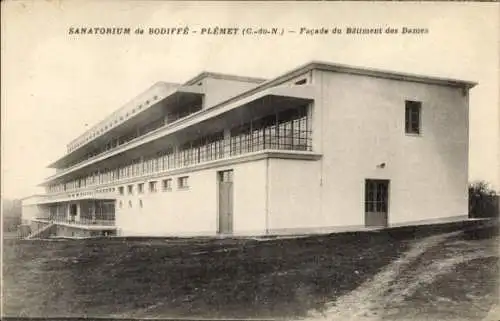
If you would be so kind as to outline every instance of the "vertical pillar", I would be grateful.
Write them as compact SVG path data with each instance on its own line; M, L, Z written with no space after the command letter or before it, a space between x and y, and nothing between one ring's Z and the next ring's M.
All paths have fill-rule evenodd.
M93 200L92 202L92 206L91 213L92 221L95 221L96 219L96 206L97 208L96 200Z
M76 204L77 209L75 219L77 222L81 220L81 204L82 203L78 202Z
M224 129L223 136L223 149L224 147L223 154L224 158L227 158L231 156L230 154L231 152L231 130L229 129Z
M180 158L179 149L179 144L180 144L177 140L174 145L172 150L173 152L173 167L171 168L178 168L182 166Z
M68 221L70 220L71 216L71 208L70 203L65 203L65 217L64 219Z

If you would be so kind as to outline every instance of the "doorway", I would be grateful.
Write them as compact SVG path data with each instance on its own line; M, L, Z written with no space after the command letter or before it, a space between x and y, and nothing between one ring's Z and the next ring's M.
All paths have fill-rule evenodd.
M388 226L388 213L389 191L389 180L379 180L367 179L365 182L365 227L384 227Z
M233 230L233 170L227 170L218 172L218 234L232 234Z

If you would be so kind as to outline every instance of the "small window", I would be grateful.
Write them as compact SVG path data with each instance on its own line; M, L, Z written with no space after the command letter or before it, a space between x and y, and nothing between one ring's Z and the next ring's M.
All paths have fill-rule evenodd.
M120 195L124 195L124 187L122 186L121 185L118 189Z
M130 199L128 203L129 204L129 208L132 208L132 202Z
M405 101L405 133L410 134L417 134L417 135L421 133L421 102L415 101Z
M128 194L133 194L133 185L128 185Z
M295 82L295 85L303 85L307 83L307 79L305 78L300 80L299 80Z
M142 193L140 194L144 193L144 183L139 183L138 186L138 193Z
M157 181L153 181L149 182L149 188L150 192L157 192Z
M178 188L181 189L185 189L189 187L188 182L188 176L183 176L185 177L179 177L178 180Z
M162 182L163 191L170 191L172 188L172 179L164 179Z
M139 203L139 207L142 208L143 208L143 202L140 198Z

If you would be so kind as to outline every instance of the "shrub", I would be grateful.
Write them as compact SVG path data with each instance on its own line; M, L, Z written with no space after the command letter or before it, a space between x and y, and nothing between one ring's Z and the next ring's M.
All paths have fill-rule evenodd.
M489 184L483 181L480 181L469 184L469 218L476 218L499 217L499 197L496 193L489 185Z

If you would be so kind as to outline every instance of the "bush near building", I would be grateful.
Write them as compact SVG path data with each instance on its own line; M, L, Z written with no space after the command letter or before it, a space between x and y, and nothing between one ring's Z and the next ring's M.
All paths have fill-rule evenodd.
M474 182L469 185L469 218L478 218L499 217L499 195L491 188L489 184L483 181L477 181L479 182Z

